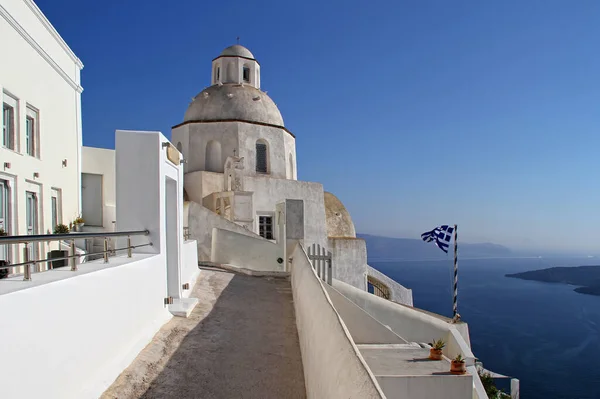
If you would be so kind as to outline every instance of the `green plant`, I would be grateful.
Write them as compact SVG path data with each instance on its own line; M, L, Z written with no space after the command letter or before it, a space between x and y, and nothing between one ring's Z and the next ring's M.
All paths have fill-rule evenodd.
M435 340L432 345L433 348L437 350L440 350L444 348L446 344L442 339L438 339L440 340Z
M462 355L460 354L459 354L452 360L455 362L460 363L464 363L465 361Z
M478 367L478 373L487 395L491 399L501 398L504 393L503 391L498 389L495 384L495 380L490 373Z
M0 236L6 236L9 234L2 228L0 228Z
M68 226L64 224L59 224L55 226L53 233L56 234L65 234L69 233L70 230Z
M73 222L73 224L80 224L85 223L85 220L80 216L78 216L78 218L77 216Z

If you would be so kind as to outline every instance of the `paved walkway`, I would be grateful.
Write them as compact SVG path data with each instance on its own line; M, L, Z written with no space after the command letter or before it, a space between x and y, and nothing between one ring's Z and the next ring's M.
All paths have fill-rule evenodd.
M219 398L255 398L259 399L280 398L306 398L302 365L295 320L290 283L286 279L252 277L213 270L203 270L191 296L199 298L199 303L188 319L174 318L162 327L151 342L103 395L101 399L158 398L204 399Z

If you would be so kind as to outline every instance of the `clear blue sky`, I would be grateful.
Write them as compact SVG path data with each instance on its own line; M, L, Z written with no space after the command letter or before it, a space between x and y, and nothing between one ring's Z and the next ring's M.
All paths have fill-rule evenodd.
M204 1L108 0L100 2L37 0L39 6L82 61L84 145L113 148L115 129L160 130L170 137L170 127L181 122L190 99L210 83L211 60L239 36L261 63L262 88L277 102L287 126L297 137L299 179L321 182L346 204L360 232L414 238L438 224L459 223L460 239L471 242L489 241L514 247L592 251L600 249L597 231L600 224L600 51L600 2L596 0L460 1Z

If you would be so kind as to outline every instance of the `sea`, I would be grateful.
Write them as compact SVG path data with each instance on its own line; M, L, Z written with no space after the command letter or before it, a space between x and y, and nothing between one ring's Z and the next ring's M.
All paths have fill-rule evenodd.
M537 282L505 277L506 274L559 266L600 265L600 258L503 258L499 259L466 259L459 262L458 312L469 327L472 349L474 354L488 370L520 379L521 399L600 399L600 297L576 293L572 285ZM450 317L452 316L452 290L453 260L439 261L370 261L369 264L413 291L414 306Z

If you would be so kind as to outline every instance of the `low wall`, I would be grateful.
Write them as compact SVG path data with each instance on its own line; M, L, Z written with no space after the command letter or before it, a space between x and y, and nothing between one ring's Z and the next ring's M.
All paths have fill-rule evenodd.
M195 240L184 241L181 268L181 284L189 283L189 289L183 291L183 296L188 298L195 284L200 271L198 267L197 244Z
M39 286L32 280L31 287L0 295L1 318L0 325L0 367L2 398L97 398L133 360L165 322L172 317L163 302L167 289L164 255L134 254L132 258L112 258L109 266L96 261L81 264L77 272L57 270L33 275ZM60 273L70 273L68 278L41 284L43 280ZM14 284L18 282L2 280L0 284Z
M356 288L343 282L334 279L332 285L338 291L368 313L382 324L387 326L394 332L408 342L427 343L433 342L433 340L442 339L446 342L446 346L443 350L443 354L451 359L460 354L467 359L468 370L473 376L473 398L487 399L482 383L473 364L474 356L471 350L468 337L468 327L466 323L462 323L455 325L434 316L407 306L400 305ZM466 340L462 334L467 334Z
M211 262L231 265L250 270L259 271L284 271L285 263L278 263L277 259L281 257L279 247L275 244L262 238L257 238L234 232L218 228L213 228L212 237L212 241Z
M397 304L351 286L335 279L332 286L342 294L383 324L388 326L397 334L409 342L429 343L442 338L447 344L443 351L446 356L452 358L460 353L465 357L473 357L471 349L454 325L423 312Z
M365 276L367 264L367 252L366 243L363 239L340 237L328 237L329 250L332 252L333 274L333 278L340 280L362 290L366 291L367 289Z
M366 269L368 275L373 277L385 284L389 288L390 292L390 300L396 302L409 306L413 306L412 290L405 287L381 272L367 264Z
M291 277L293 297L304 372L307 398L311 399L332 398L381 398L385 397L352 340L348 331L315 273L305 252L298 244L292 254L292 273Z
M260 238L260 236L216 214L198 203L190 201L186 203L188 210L188 214L187 225L189 229L190 238L197 241L197 255L199 261L211 261L212 236L213 228L215 227L235 232L252 237Z

